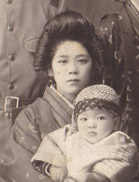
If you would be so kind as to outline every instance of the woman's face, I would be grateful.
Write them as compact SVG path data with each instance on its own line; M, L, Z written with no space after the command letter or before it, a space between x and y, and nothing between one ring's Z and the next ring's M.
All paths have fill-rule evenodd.
M92 68L92 61L90 56L86 49L79 43L75 41L65 41L58 45L58 46L55 54L52 61L52 66L51 75L53 75L56 83L56 87L59 92L69 100L72 102L75 98L78 93L84 88L88 86L90 83L91 74Z

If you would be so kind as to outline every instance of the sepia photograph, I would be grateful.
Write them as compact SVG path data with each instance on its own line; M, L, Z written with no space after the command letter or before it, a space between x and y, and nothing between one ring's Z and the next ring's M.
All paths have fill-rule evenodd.
M0 0L0 182L139 182L139 0Z

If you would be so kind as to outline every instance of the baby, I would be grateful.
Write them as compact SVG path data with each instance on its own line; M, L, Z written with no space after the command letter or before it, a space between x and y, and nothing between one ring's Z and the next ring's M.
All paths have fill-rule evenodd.
M89 182L93 181L98 182L131 182L137 167L137 148L133 140L129 138L126 134L120 131L116 131L121 119L121 112L119 102L119 98L117 94L111 87L104 85L98 85L90 86L84 89L80 92L75 100L74 105L75 107L73 112L72 125L68 125L45 136L37 152L33 157L32 160L34 167L42 172L43 174L48 175L55 181L74 182Z

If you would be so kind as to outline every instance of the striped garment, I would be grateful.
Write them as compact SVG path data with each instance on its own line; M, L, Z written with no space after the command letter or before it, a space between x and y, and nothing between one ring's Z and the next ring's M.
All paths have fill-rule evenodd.
M64 97L58 92L56 90L53 86L49 87L46 87L46 90L43 96L43 98L49 102L51 106L51 109L55 118L56 118L56 121L60 127L64 127L66 123L67 124L71 123L71 115L73 107L73 105Z

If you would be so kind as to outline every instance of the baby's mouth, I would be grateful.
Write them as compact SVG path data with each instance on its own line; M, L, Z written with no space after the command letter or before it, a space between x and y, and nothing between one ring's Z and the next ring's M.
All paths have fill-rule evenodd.
M92 136L96 136L98 134L94 131L90 131L88 134Z

